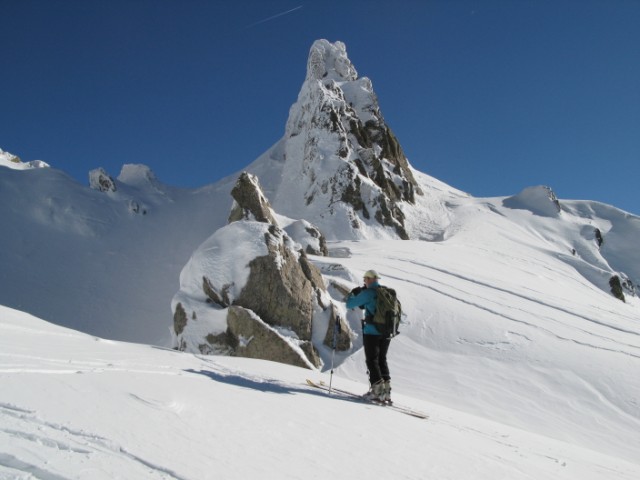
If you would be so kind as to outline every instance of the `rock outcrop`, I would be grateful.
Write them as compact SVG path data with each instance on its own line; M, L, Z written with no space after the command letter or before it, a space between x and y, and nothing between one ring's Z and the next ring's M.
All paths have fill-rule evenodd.
M228 311L227 318L228 329L226 341L231 343L235 355L249 358L266 359L277 362L290 364L296 366L308 368L310 364L317 367L321 363L314 350L303 351L300 345L293 343L289 337L281 335L267 324L256 314L250 310L239 306L231 306ZM314 352L310 357L307 352Z
M327 340L337 320L341 324L338 349L346 349L351 347L351 332L347 324L342 320L327 292L321 272L308 258L305 250L313 249L313 254L326 253L326 243L319 229L304 221L288 221L294 235L308 240L304 248L276 223L276 217L261 189L258 179L244 172L238 180L232 192L235 201L229 219L230 223L216 232L195 252L181 274L181 289L173 300L175 347L184 350L259 358L309 367L319 367L322 363L316 347L313 343L314 329L327 328L323 333L325 345L332 346ZM324 328L315 320L319 317L326 318Z
M229 218L229 223L241 220L252 220L278 225L274 213L268 201L261 190L257 177L244 171L240 176L231 192L234 201Z

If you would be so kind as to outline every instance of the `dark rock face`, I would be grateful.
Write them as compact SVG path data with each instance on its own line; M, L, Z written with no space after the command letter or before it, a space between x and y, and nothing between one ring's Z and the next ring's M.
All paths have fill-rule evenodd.
M311 283L305 274L295 254L285 246L284 232L273 225L266 236L265 241L269 250L269 255L252 260L250 264L251 272L246 285L234 303L250 309L257 313L267 324L290 328L301 340L310 340L313 311L314 290Z
M626 302L621 283L619 276L615 275L610 278L609 284L611 288L611 292L615 297L624 302Z
M356 139L359 146L358 157L354 162L361 168L361 173L374 181L381 189L387 198L392 201L406 201L410 203L415 203L415 195L423 193L419 187L412 173L407 159L397 139L391 130L385 123L379 111L377 111L376 120L369 120L363 125L361 121L350 120L349 124L351 135ZM397 176L397 182L392 181L392 174ZM376 154L377 149L380 153Z
M228 296L228 291L231 285L223 285L219 293L209 279L205 276L203 276L203 291L207 297L207 301L218 305L223 308L228 307L231 303Z
M267 325L254 313L250 310L239 306L233 306L229 308L227 317L228 329L226 335L226 341L232 340L233 355L251 358L266 359L301 367L308 368L309 364L305 361L303 352L295 349L283 338ZM315 366L319 366L319 360L310 342L305 342L314 353L316 362L312 362Z
M325 345L330 348L334 348L334 335L335 337L335 348L339 351L346 351L353 345L351 344L350 329L344 318L339 315L335 307L332 304L331 311L331 317L323 343ZM336 328L336 323L338 324Z
M600 247L601 247L604 242L604 240L601 232L600 229L596 228L595 228L594 232L594 236L597 242L599 248Z
M177 335L181 334L187 324L187 315L185 310L181 303L178 303L175 310L174 315L174 330Z

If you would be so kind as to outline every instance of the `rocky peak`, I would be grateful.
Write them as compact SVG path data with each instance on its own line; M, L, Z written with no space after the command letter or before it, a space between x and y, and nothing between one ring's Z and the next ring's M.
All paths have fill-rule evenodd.
M307 74L306 81L313 80L317 80L332 79L340 81L352 81L357 79L357 71L347 56L345 43L339 41L332 44L328 41L323 39L315 41L311 48L307 65Z
M384 120L370 80L365 77L359 78L356 70L347 56L345 45L341 42L331 43L326 40L318 40L311 47L307 69L307 76L295 104L291 107L284 138L255 163L263 165L254 169L264 183L265 178L272 178L269 190L274 192L271 196L275 208L281 213L294 218L306 218L325 231L347 231L352 238L364 238L369 235L364 230L382 232L391 237L407 238L401 206L403 202L415 204L415 196L422 194L399 142ZM282 168L282 175L268 174L275 164Z

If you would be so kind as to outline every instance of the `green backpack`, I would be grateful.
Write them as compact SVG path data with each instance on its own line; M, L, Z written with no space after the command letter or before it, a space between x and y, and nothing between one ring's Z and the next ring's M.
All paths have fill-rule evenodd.
M391 338L399 334L398 327L401 320L402 310L401 304L397 297L395 290L384 286L378 286L376 289L377 296L376 305L376 312L372 320L374 324L383 337L387 338Z

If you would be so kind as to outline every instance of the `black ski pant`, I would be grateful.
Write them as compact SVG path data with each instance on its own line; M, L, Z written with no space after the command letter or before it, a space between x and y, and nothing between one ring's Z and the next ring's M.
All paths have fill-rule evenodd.
M370 383L372 385L381 380L390 380L390 374L387 362L387 354L391 339L389 338L384 338L380 335L363 335L363 342Z

